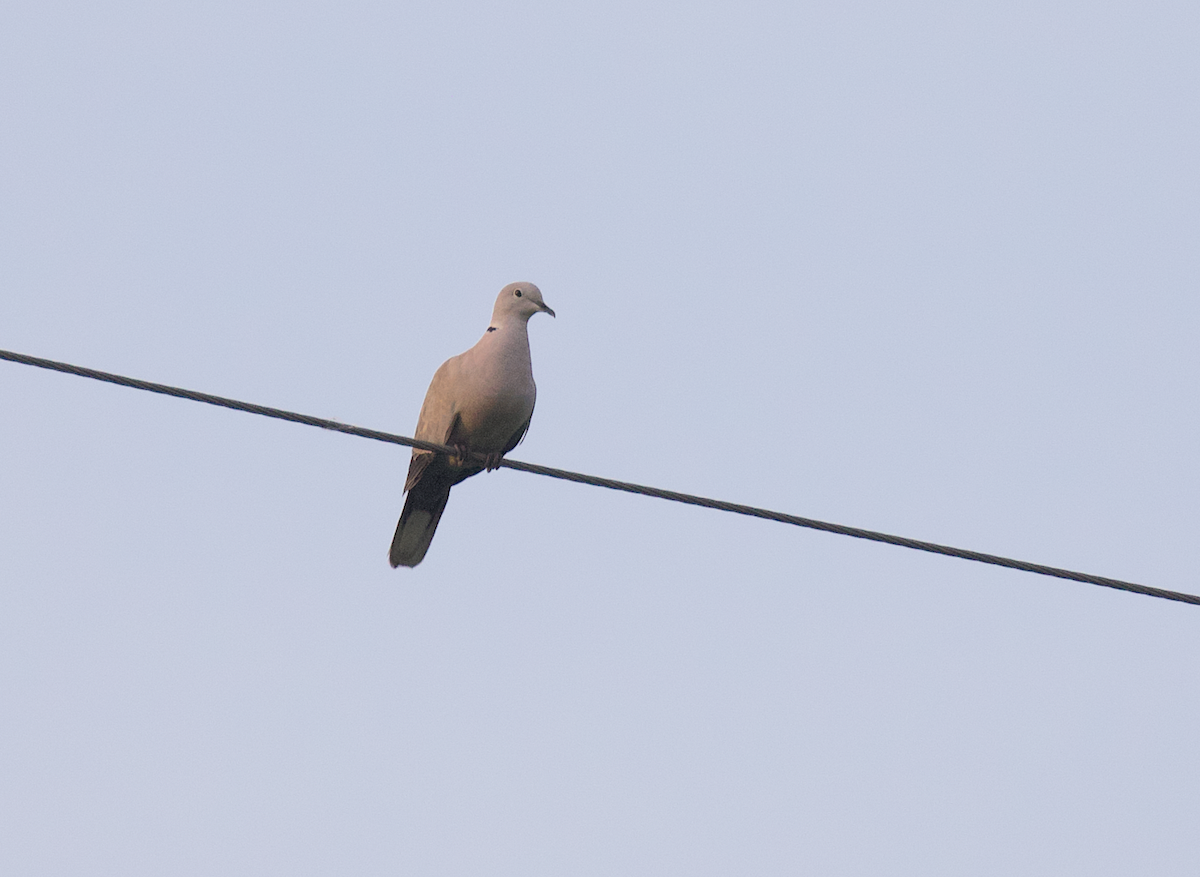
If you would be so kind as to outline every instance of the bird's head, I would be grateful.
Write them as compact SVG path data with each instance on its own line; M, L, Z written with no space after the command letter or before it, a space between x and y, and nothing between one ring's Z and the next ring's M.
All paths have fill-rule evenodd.
M534 313L545 312L554 318L555 312L544 303L541 292L536 285L528 282L516 282L505 286L501 291L494 307L493 323L499 320L516 318L527 321Z

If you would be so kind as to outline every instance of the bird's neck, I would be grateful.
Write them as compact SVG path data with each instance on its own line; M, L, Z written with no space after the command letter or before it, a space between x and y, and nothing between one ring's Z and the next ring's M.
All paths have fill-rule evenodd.
M529 343L527 327L528 320L520 317L507 316L492 320L483 338L489 345L494 345L503 351L504 356L516 356L528 359L529 355Z
M527 337L528 316L500 315L494 315L487 330L487 334L504 333L510 335L521 335Z

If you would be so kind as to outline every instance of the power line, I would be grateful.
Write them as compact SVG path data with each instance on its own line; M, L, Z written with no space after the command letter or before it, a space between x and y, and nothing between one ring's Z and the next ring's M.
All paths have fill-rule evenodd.
M749 506L502 458L499 466L559 479L760 518L812 529L1064 579L1200 606L1199 596L963 549L788 514ZM151 382L8 351L0 350L0 359L161 394L343 433L364 438L446 454L454 454L455 450L447 446L307 415Z

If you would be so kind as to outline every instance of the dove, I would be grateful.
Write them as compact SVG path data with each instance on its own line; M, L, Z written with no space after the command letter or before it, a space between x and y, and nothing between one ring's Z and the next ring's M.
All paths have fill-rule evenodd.
M391 566L415 567L424 558L448 500L451 487L478 472L498 467L500 459L524 438L534 410L536 391L532 370L527 325L531 316L543 312L555 317L555 312L545 304L539 288L530 282L507 284L498 294L488 329L472 348L446 361L435 373L421 409L415 433L417 439L452 446L455 450L453 457L414 448L405 485L407 497L389 552ZM483 462L471 458L472 452L484 456Z

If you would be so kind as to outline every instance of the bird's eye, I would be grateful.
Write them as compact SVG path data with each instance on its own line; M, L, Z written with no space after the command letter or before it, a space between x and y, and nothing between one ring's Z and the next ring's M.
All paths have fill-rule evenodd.
M522 291L518 289L514 293L516 297L521 297L522 295Z

